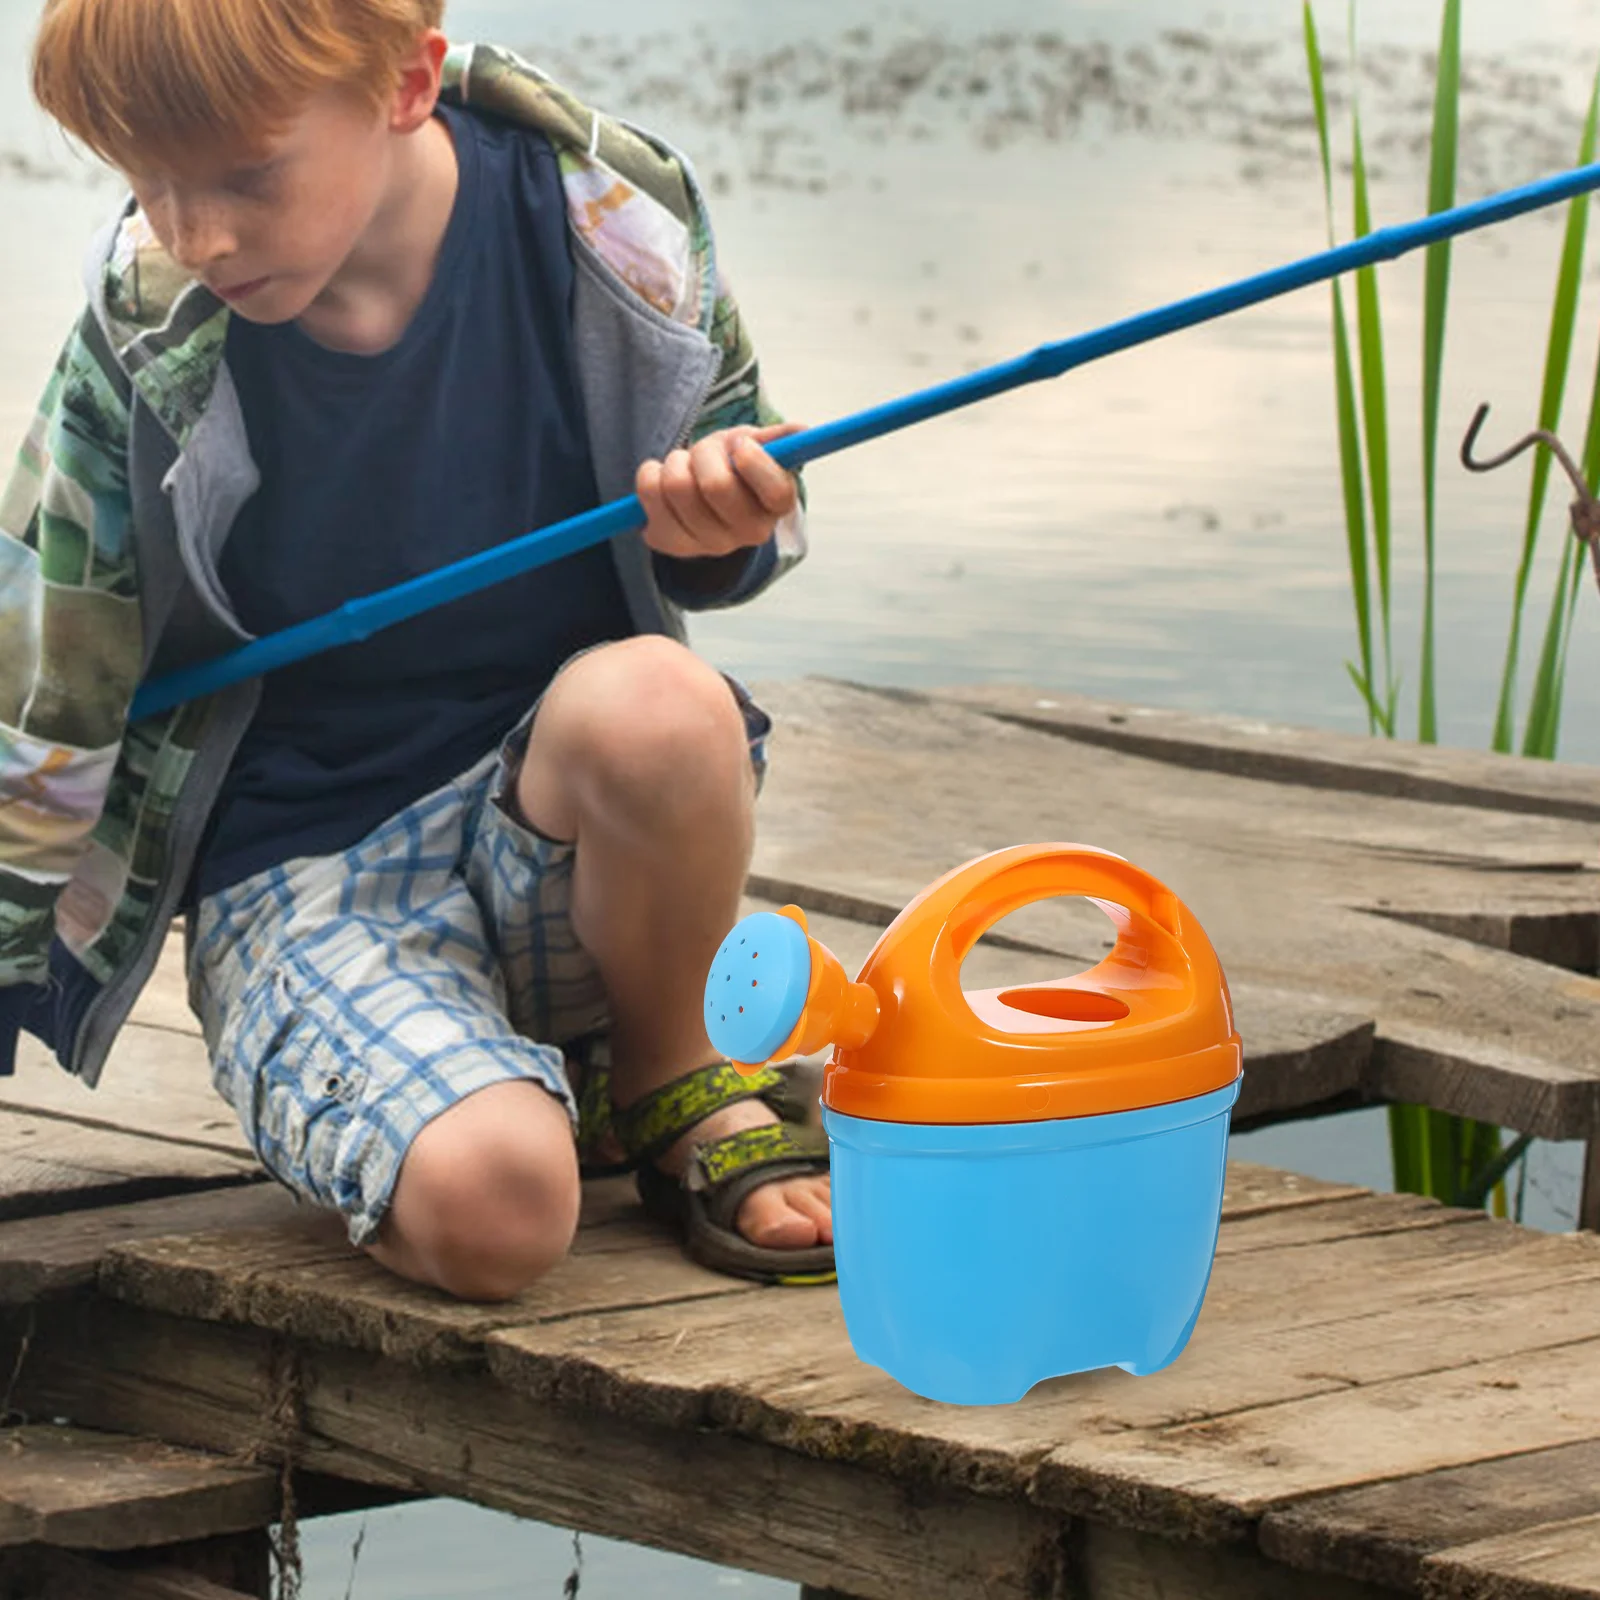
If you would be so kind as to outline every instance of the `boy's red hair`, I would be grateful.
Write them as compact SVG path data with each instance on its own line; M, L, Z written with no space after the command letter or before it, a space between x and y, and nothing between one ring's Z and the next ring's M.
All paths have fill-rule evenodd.
M33 90L42 107L99 156L125 171L151 165L179 168L197 153L246 156L294 118L309 98L327 87L347 87L375 109L395 85L398 70L425 30L440 25L445 0L48 0L33 50Z

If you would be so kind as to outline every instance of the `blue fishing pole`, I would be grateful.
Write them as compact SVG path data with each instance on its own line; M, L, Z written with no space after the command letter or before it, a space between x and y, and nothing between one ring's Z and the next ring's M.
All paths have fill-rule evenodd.
M1106 357L1304 288L1600 189L1599 162L1403 225L1389 226L1357 240L1262 274L1039 348L1025 355L775 441L765 447L776 461L791 469L939 415L1030 383L1052 378ZM352 643L420 614L644 525L646 515L638 497L630 495L378 593L347 602L333 611L250 643L217 659L146 682L134 697L130 716L139 719L342 645Z

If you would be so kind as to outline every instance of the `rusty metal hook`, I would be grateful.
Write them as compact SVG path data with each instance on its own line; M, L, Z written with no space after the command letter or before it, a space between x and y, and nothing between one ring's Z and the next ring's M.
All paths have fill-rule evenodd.
M1600 587L1600 501L1591 491L1581 468L1559 439L1547 429L1535 430L1497 456L1482 460L1475 456L1476 446L1491 407L1486 403L1478 408L1461 448L1461 462L1467 470L1477 473L1491 472L1507 464L1534 447L1543 444L1557 460L1571 481L1578 497L1570 507L1572 534L1589 550L1597 582Z
M1488 473L1506 465L1530 449L1542 444L1548 448L1566 472L1581 500L1593 499L1581 469L1557 436L1545 429L1535 430L1497 456L1487 459L1475 459L1474 452L1491 407L1485 402L1478 408L1461 449L1461 460L1464 467L1475 473Z

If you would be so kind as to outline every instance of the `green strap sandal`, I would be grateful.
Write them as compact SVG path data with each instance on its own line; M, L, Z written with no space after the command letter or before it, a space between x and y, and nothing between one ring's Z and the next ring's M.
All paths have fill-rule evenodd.
M690 1258L712 1269L769 1284L810 1285L836 1281L832 1244L800 1249L764 1248L745 1239L735 1226L740 1203L758 1186L792 1177L816 1175L828 1171L827 1140L820 1130L796 1125L805 1110L789 1095L786 1075L768 1068L746 1077L725 1061L696 1070L658 1089L626 1108L609 1107L609 1129L636 1171L637 1191L647 1212L680 1228ZM751 1098L760 1098L789 1120L753 1128L696 1145L681 1179L662 1173L655 1161L687 1132L720 1108Z

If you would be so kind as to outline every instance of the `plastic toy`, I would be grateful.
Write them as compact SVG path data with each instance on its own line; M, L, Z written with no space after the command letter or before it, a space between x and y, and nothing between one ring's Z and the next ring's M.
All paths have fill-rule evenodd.
M831 1147L835 1248L844 1318L857 1355L925 1397L967 1405L1014 1402L1044 1378L1111 1365L1147 1375L1173 1362L1189 1340L1208 1284L1220 1219L1230 1109L1238 1096L1242 1055L1225 978L1201 925L1170 890L1122 858L1083 846L1048 844L1002 850L950 873L918 897L883 934L855 982L812 936L798 907L744 918L723 943L706 982L706 1025L714 1045L746 1069L832 1046L821 1103ZM1024 904L1060 896L1088 896L1117 926L1115 948L1094 970L1060 981L970 993L961 988L961 962L986 930Z

